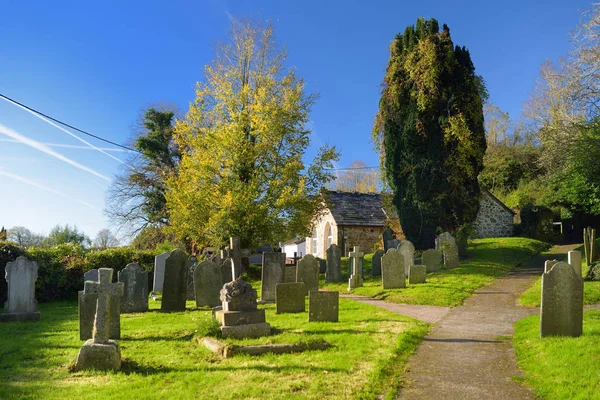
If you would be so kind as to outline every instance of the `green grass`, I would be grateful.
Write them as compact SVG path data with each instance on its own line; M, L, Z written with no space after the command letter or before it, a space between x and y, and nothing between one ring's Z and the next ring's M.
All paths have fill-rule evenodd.
M600 311L586 311L584 315L584 335L578 338L539 337L539 329L540 325L539 316L535 315L516 322L513 342L519 366L526 374L524 381L534 389L536 395L545 400L558 399L600 399L600 374L598 369L600 361Z
M364 268L365 272L364 286L353 290L352 293L396 303L443 306L458 306L477 289L487 284L496 278L506 273L517 265L526 261L547 247L543 242L526 238L491 238L489 239L478 239L470 241L468 249L467 258L461 261L458 268L427 274L427 283L418 285L411 285L404 289L383 290L381 284L381 277L371 277L371 255L366 255ZM322 287L347 293L347 280L339 283L328 283L322 282ZM342 275L347 278L348 274L348 259L342 259Z
M291 343L324 340L333 345L329 350L279 355L247 356L241 355L228 359L220 359L195 341L195 337L211 330L210 313L207 309L194 309L191 301L186 312L162 313L158 311L159 302L151 302L151 311L141 314L125 314L121 316L123 367L118 373L90 372L70 373L69 368L83 343L78 340L77 308L75 302L40 303L41 322L0 324L0 398L53 399L58 398L101 399L190 399L287 398L291 399L354 398L372 399L385 392L390 399L395 395L405 362L427 331L427 324L380 309L350 300L340 298L340 323L307 323L307 313L276 315L273 304L265 306L268 322L272 325L273 335L259 339L225 340L235 344Z

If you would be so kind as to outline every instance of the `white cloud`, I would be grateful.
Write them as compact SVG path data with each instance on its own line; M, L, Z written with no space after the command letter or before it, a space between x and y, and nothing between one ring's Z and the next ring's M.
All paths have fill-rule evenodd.
M78 149L89 150L97 150L91 147L80 145L65 144L53 143L45 143L47 142L41 143L49 147L66 148ZM120 153L131 152L128 150L115 147L99 147L98 149L105 151L112 152L118 152ZM11 139L0 138L0 142L17 143L21 143L19 140Z

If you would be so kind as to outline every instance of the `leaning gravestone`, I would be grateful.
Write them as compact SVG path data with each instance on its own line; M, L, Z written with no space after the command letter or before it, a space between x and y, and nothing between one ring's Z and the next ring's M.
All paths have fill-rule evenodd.
M98 297L95 293L86 292L85 286L85 282L93 282L97 283L99 278L99 270L93 269L84 274L84 277L88 277L92 279L86 279L84 283L84 290L78 292L79 335L81 340L87 340L93 337L93 329ZM120 324L121 300L121 296L110 296L109 299L111 311L110 316L111 320L109 326L109 335L110 339L120 339ZM94 277L96 280L92 280ZM112 280L112 272L111 277Z
M394 239L393 235L394 235L393 231L388 227L382 233L382 240L384 247L384 251L387 251L389 248L388 242L393 239Z
M409 268L408 283L412 285L413 284L421 284L426 282L426 268L428 268L424 265L410 265Z
M327 250L327 258L326 262L327 264L326 268L325 277L326 281L331 282L339 282L342 280L341 273L341 250L336 244L332 244Z
M382 281L383 289L406 288L405 277L405 270L403 257L398 249L390 248L386 254L382 256Z
M414 258L415 248L412 242L408 241L409 240L404 240L398 248L403 257L404 264L405 268L405 272L408 276L408 269L410 265L414 265Z
M313 255L308 254L303 257L298 263L296 271L296 282L303 282L305 285L305 297L310 291L314 291L318 290L319 280L319 263Z
M122 270L118 272L118 281L124 283L124 294L120 302L120 308L122 313L144 312L148 310L148 272L144 270L136 263L130 263Z
M193 277L195 298L196 304L198 307L203 306L209 306L213 307L220 304L220 291L223 286L221 273L221 269L214 261L206 260L196 266Z
M194 256L190 256L187 264L186 268L188 272L187 286L186 299L189 300L195 300L194 283L194 273L195 269L198 264L198 259Z
M7 292L7 300L4 305L4 311L0 316L0 322L11 322L38 321L40 318L40 314L37 308L37 302L35 298L35 283L37 279L38 267L37 262L28 260L25 256L19 256L15 261L6 263L5 272L5 277L8 285Z
M319 321L320 322L338 322L339 314L339 291L311 291L309 294L309 322Z
M422 257L422 265L426 265L426 272L436 272L440 270L442 263L442 251L433 249L428 249L423 252Z
M268 301L276 301L276 286L281 283L285 283L285 265L286 257L285 253L266 252L262 254L262 266L261 289L261 300Z
M303 282L296 283L281 283L276 285L276 314L289 313L297 313L305 311L305 286Z
M564 262L557 262L550 270L542 275L542 297L540 313L540 336L566 336L577 337L582 334L583 326L583 281L569 264Z
M154 271L154 277L153 292L162 292L163 290L165 270L165 263L170 254L169 252L166 252L155 256Z
M384 254L385 254L383 250L378 250L373 254L372 259L372 276L381 276L381 259Z
M119 343L110 339L111 314L115 312L111 306L111 297L120 298L124 293L124 286L122 282L112 283L112 278L113 270L109 268L100 268L97 282L89 281L85 281L84 292L96 296L96 311L94 316L93 333L92 339L87 340L80 350L74 367L74 371L88 370L119 370L121 366L121 356Z
M176 249L171 252L169 257L165 260L165 269L163 291L161 306L161 311L171 312L172 311L184 311L186 307L187 287L187 273L186 269L187 263L187 257L185 252L181 249Z

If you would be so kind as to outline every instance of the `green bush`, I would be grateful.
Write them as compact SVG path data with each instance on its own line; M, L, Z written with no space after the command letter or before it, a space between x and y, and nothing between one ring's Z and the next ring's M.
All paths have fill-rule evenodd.
M586 280L596 281L600 281L600 262L596 262L598 263L593 264L589 269L586 276Z

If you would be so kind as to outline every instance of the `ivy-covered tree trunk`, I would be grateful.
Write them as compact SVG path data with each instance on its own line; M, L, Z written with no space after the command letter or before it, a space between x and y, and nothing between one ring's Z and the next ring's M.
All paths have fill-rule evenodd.
M409 26L403 34L398 34L390 47L390 59L384 80L384 87L374 129L374 138L380 149L385 181L391 188L403 232L420 249L432 247L436 231L449 230L463 236L476 217L479 206L479 189L477 177L482 168L486 145L483 114L483 103L487 93L483 81L477 74L467 49L452 44L448 27L444 25L440 33L436 19L426 21L420 18L416 26Z

